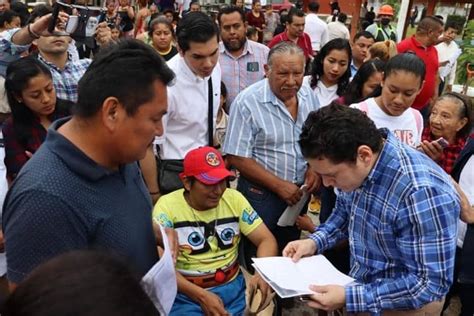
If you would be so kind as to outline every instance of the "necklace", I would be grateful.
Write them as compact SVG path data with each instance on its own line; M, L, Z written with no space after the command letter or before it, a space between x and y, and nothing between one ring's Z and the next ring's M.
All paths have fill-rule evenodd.
M158 53L162 56L164 56L170 53L173 47L171 44L169 48L167 51L163 52L157 49L156 49Z
M217 231L216 232L216 227L218 219L218 205L215 209L215 218L214 223L207 223L204 221L198 219L196 215L195 210L191 205L189 202L189 198L185 193L185 199L190 209L194 219L195 225L196 223L195 227L198 228L202 226L201 224L204 224L204 236L203 236L208 242L210 246L214 241L216 237ZM215 247L214 252L217 252L218 248L218 246L216 243Z

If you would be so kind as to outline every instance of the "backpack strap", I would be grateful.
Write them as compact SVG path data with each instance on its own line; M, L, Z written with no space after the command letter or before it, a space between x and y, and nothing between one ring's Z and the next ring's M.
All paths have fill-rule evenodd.
M368 104L365 100L359 103L359 110L367 114L365 115L368 115Z

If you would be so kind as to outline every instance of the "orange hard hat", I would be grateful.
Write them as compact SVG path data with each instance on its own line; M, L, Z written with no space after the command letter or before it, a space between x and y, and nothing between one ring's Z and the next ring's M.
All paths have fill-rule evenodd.
M392 6L385 4L387 5L383 5L379 8L378 15L388 15L392 16L394 15L394 11L392 7Z

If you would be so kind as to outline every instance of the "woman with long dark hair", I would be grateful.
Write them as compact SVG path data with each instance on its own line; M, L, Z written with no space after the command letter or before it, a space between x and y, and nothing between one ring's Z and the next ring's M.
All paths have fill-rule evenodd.
M369 97L373 93L376 88L380 87L381 82L383 78L383 74L385 66L385 62L384 62L379 59L373 59L375 60L370 60L361 65L357 72L348 86L344 94L341 98L337 100L339 104L349 105L360 102Z
M314 92L320 106L326 106L343 95L351 77L350 63L352 59L352 54L350 45L348 40L338 38L330 41L323 46L318 54L314 59L312 64L311 75L306 77L304 83L310 85Z
M7 170L7 177L10 182L16 177L22 167L27 161L38 149L45 139L48 127L56 119L67 116L73 103L56 98L56 92L52 80L52 76L48 68L35 57L29 56L11 63L7 68L5 82L5 88L11 111L11 117L4 123L3 132L5 143L5 163Z

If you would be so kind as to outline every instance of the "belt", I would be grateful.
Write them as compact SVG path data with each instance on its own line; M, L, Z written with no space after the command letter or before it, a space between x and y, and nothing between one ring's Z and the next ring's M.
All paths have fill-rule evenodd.
M239 271L239 267L238 260L235 260L233 264L223 269L218 269L213 273L197 276L191 276L183 275L187 280L203 288L208 288L218 286L223 284L227 282L233 278Z

